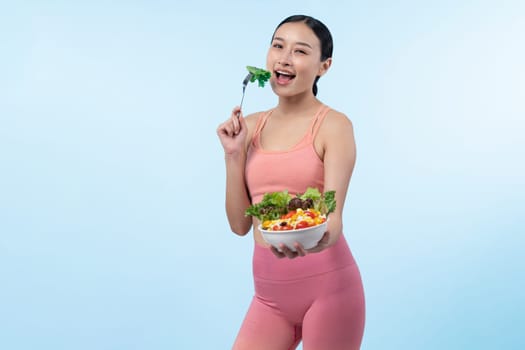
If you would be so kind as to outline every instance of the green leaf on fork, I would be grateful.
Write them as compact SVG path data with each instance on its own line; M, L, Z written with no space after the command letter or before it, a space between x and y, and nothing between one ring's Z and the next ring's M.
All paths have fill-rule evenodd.
M252 66L247 66L247 69L252 75L250 79L250 83L251 82L259 81L258 82L259 87L264 87L266 82L270 79L271 75L269 71L259 68Z

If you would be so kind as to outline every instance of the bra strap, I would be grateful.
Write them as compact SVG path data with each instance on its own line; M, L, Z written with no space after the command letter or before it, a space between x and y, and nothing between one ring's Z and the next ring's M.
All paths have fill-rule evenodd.
M317 115L314 119L313 124L311 129L312 131L311 135L312 139L313 140L316 136L321 126L323 121L327 114L331 109L328 105L323 105L317 114Z
M257 121L253 135L252 139L252 143L257 143L257 141L262 130L270 114L272 113L273 109L271 109L266 112L262 113L258 116Z

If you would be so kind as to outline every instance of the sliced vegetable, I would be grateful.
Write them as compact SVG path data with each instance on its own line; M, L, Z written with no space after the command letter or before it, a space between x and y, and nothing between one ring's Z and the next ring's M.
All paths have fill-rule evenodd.
M302 209L298 209L281 216L281 218L274 220L266 220L262 222L261 226L264 230L275 231L282 231L300 229L316 226L325 222L327 219L326 215L322 214L318 211L312 208L304 210Z

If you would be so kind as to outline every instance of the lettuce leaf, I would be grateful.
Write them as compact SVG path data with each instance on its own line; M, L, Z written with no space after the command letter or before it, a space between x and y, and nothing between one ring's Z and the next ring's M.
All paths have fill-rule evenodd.
M282 215L287 213L287 209L288 203L292 197L287 190L279 192L267 193L263 196L262 202L257 203L252 205L246 209L245 214L247 216L252 216L257 217L260 221L270 220L274 220L279 219Z
M321 212L321 214L326 215L334 211L336 207L335 195L335 191L328 191L323 194L316 188L308 188L305 193L299 196L302 199L311 199L313 202L313 208Z
M324 210L327 214L335 211L336 207L335 191L331 190L333 191L328 191L323 194L321 202L323 206L323 210L319 209L322 213Z
M258 82L259 87L264 87L266 82L270 79L272 73L268 71L263 69L252 66L246 66L247 69L252 75L250 79L250 83L251 82L259 81Z

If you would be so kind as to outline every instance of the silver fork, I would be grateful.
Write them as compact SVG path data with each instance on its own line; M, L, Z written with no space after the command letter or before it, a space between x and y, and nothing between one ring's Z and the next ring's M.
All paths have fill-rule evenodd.
M248 73L248 74L243 81L242 86L243 84L243 91L242 98L240 104L240 110L242 110L242 106L245 94L245 91L248 84L253 75L252 73Z

